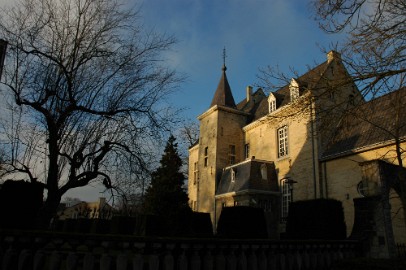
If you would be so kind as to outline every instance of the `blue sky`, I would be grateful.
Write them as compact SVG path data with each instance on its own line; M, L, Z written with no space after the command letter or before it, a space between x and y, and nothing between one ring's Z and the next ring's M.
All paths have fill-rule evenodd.
M171 100L176 106L185 108L184 116L193 120L208 108L221 75L222 57L223 50L225 46L227 55L226 62L228 79L237 103L244 98L246 86L257 83L258 68L269 66L278 66L283 71L288 73L291 66L301 73L306 72L307 67L325 61L326 57L320 47L328 47L336 42L340 37L323 33L318 27L317 22L313 20L308 1L300 0L183 0L145 0L141 7L141 13L147 27L154 27L157 31L175 36L178 42L168 56L168 63L178 71L187 75L187 80L180 85L180 90Z

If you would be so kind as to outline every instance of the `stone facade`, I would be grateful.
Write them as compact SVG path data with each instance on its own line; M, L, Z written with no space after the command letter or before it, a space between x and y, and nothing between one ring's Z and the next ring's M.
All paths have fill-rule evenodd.
M343 202L348 232L350 235L354 218L353 198L361 197L357 190L357 184L362 180L363 174L358 162L381 159L378 150L384 152L386 148L381 146L371 152L364 152L350 157L351 151L345 154L333 155L339 151L333 147L341 147L335 142L331 141L349 110L365 102L347 72L338 53L330 52L327 56L327 61L298 78L292 79L291 83L266 96L261 88L253 93L251 87L246 88L247 98L235 105L224 67L220 82L209 109L198 117L200 124L200 135L198 143L189 149L189 181L188 186L190 203L194 211L207 212L211 214L214 228L222 206L236 203L236 191L222 194L218 192L218 186L223 174L233 166L238 166L248 160L274 164L274 170L278 187L280 206L275 209L282 218L287 214L289 201L306 200L318 198L334 198ZM252 188L248 188L245 192L253 196ZM275 200L275 196L269 194L268 200ZM256 207L264 207L258 203ZM264 195L266 190L260 190ZM283 231L283 221L280 227ZM246 198L246 203L251 200Z

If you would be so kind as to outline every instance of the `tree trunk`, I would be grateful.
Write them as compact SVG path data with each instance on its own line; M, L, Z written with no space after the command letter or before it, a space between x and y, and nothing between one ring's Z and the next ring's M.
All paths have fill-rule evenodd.
M58 161L59 155L58 138L57 127L53 122L49 120L48 123L49 134L47 144L48 142L49 156L48 155L49 163L49 167L46 182L47 198L43 206L38 214L37 227L40 229L49 229L51 221L56 215L57 209L60 203L62 195L59 189L58 185L59 179L58 175L59 169Z
M58 206L59 206L61 199L61 197L58 192L48 192L48 196L38 214L36 224L38 229L49 229L51 224L52 219L55 218L57 211Z

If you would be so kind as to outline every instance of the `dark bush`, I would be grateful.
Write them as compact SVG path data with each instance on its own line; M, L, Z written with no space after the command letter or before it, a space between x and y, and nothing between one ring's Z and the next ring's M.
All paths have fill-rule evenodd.
M76 227L77 220L75 219L65 219L67 220L63 220L62 231L65 232L74 232Z
M263 209L245 206L237 206L233 207L224 207L220 215L217 228L217 236L224 238L254 238L259 239L268 237L267 232L266 223L264 214Z
M200 213L196 212L184 211L171 216L143 215L137 215L137 221L136 228L134 232L136 235L143 236L164 236L187 237L212 237L213 235L212 225L209 213Z
M190 222L191 226L190 226L192 231L190 236L195 237L212 237L213 235L213 229L210 214L208 213L192 212L190 218Z
M290 239L314 239L337 240L346 238L346 227L344 217L343 208L340 201L329 199L315 199L317 200L300 201L294 202L290 204L286 227L286 237Z
M140 214L136 216L136 225L135 229L134 234L138 236L159 236L163 234L163 230L162 228L163 222L161 218L157 216L153 215L142 215Z
M110 225L111 223L110 233L115 234L127 235L131 235L134 233L136 224L136 219L135 217L123 216L113 216Z
M35 227L38 212L42 206L43 202L43 195L44 185L41 183L33 183L22 181L18 181L6 180L0 189L0 227L16 229L31 229Z
M110 232L111 222L110 220L102 219L95 219L93 220L92 221L92 225L90 231L91 233L98 234L106 234Z

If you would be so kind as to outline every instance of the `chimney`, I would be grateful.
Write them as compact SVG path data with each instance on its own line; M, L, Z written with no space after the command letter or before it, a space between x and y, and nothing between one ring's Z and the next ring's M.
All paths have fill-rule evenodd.
M252 86L247 86L246 89L246 101L249 102L251 98L252 94Z
M332 60L337 59L335 60L340 60L341 58L341 57L340 53L337 52L333 50L331 50L331 51L327 53L327 61L329 64Z

